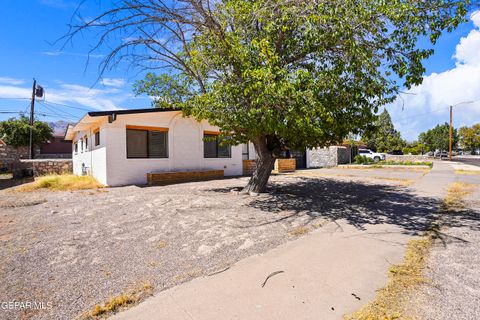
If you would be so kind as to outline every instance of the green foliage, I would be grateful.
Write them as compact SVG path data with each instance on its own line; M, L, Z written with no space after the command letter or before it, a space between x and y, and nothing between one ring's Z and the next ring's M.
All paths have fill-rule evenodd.
M370 149L376 150L378 152L392 152L397 150L401 150L407 144L401 137L400 133L395 129L392 121L388 112L385 108L384 110L375 122L373 132L369 134L369 137L366 137L367 147Z
M7 144L15 147L24 146L28 146L29 144L30 131L29 118L22 114L17 118L11 118L5 121L0 121L0 136ZM52 138L53 131L51 127L45 122L35 120L33 128L33 143L37 145L45 142Z
M478 148L480 148L480 123L479 123L469 127L461 127L459 130L459 139L462 145L462 147L468 150L472 151Z
M365 164L365 165L374 163L374 160L365 156L358 155L356 156L355 156L354 160L356 164Z
M182 109L185 114L200 119L208 119L211 124L220 127L222 132L230 135L232 144L266 139L269 152L276 154L285 149L301 149L332 144L343 140L349 133L358 134L371 130L378 108L394 100L400 86L410 87L421 83L424 70L422 62L434 52L430 49L421 47L417 40L422 36L434 43L444 30L451 31L462 21L469 7L469 1L387 1L380 2L347 0L322 2L266 0L261 1L225 0L216 2L213 7L198 14L199 24L185 15L180 23L192 24L193 35L180 45L170 47L175 53L173 72L157 75L151 73L135 85L136 93L152 96L156 107ZM376 141L379 152L402 148L403 142L392 127L384 128L390 132L386 141ZM158 55L158 65L162 67L165 56ZM379 121L389 119L388 114L382 115Z
M420 134L419 139L420 143L424 144L427 150L430 151L442 150L445 151L449 150L449 123L444 123L443 125L439 125L427 131ZM452 133L452 147L454 148L458 141L458 136L457 129L453 128Z
M411 143L408 143L406 147L402 150L404 154L409 154L416 155L423 154L427 149L425 145L417 141L415 141Z

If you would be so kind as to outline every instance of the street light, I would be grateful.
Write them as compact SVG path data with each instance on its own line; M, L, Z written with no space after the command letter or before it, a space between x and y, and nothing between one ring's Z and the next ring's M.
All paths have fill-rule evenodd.
M450 106L450 118L449 137L449 160L452 161L452 133L453 129L452 125L453 107L464 104L470 104L476 102L474 101L464 101L466 102L461 102Z

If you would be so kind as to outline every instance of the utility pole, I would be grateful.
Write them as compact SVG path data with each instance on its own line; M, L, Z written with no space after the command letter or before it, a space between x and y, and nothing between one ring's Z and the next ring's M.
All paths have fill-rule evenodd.
M29 158L33 160L34 155L33 136L34 115L34 110L36 91L36 80L35 78L33 82L32 93L31 103L30 112L30 123L29 121L30 127L29 147Z
M458 103L450 106L450 118L449 137L449 160L452 161L452 141L453 127L452 123L453 113L453 107L456 106L464 104L471 104L476 102L479 100L474 100L476 101L467 101Z

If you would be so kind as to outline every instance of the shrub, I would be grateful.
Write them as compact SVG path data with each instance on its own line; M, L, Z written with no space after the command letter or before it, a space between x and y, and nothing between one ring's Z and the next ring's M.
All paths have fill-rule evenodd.
M20 187L18 191L33 191L39 189L48 189L54 191L79 190L103 188L103 185L99 183L96 179L91 176L78 176L71 174L64 174L60 175L48 175L39 177L31 184Z

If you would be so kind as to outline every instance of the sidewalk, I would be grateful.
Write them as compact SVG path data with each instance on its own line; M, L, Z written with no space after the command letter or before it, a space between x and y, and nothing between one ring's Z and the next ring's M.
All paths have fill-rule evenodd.
M207 277L203 277L161 292L137 306L111 318L116 320L137 319L168 320L247 319L251 320L260 319L342 319L343 315L356 311L375 297L376 290L386 283L388 266L401 262L404 254L404 246L411 236L405 233L402 228L389 224L368 225L365 230L360 230L348 224L343 219L328 224L320 229L298 240L284 244L262 255L252 256L237 263L226 271ZM441 199L445 194L448 184L455 179L452 166L446 163L437 162L429 173L411 187L415 194ZM278 271L284 271L271 277L262 289L262 284L269 275Z
M403 257L404 245L410 237L401 233L401 229L384 225L371 226L367 231L361 231L342 222L329 224L320 230L298 240L287 243L264 254L251 257L241 261L228 270L213 276L200 278L162 292L135 307L112 318L117 320L124 319L189 319L251 319L341 319L344 314L355 311L374 297L376 289L383 286L386 281L386 272L390 264L399 263ZM261 285L267 276L276 271L285 271L271 277L262 289Z
M439 200L443 199L446 195L449 184L455 182L455 178L454 169L452 163L443 161L435 161L432 170L427 174L411 186L410 188L415 194L426 197L430 197L435 198Z

